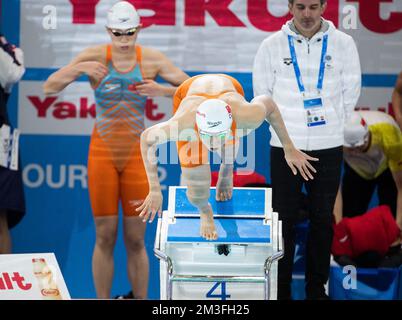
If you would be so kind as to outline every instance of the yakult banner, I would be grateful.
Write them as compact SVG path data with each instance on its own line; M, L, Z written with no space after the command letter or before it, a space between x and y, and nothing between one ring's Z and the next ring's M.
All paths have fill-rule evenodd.
M139 42L156 48L164 52L179 66L187 71L250 72L254 56L261 41L271 33L280 29L283 23L290 19L286 0L130 0L138 10L145 28L139 36ZM104 30L107 10L116 0L52 0L21 0L21 47L29 47L31 55L27 56L27 64L34 68L45 68L64 65L81 50L88 46L108 41L108 37ZM353 36L358 43L365 73L394 73L401 65L396 53L401 52L402 2L397 0L329 0L326 18L332 21L341 30Z
M68 135L91 135L95 121L96 111L93 92L88 82L75 82L70 85L58 95L46 97L42 91L43 81L22 81L19 88L19 103L20 109L18 121L19 125L25 134L45 134ZM145 115L145 123L147 127L157 123L162 120L172 116L171 98L163 97L157 97L147 100Z
M21 130L21 155L26 196L27 215L12 231L14 252L55 252L72 298L95 298L91 267L91 262L95 233L87 189L87 153L95 116L93 91L84 77L67 87L62 93L47 98L42 91L43 83L52 72L67 64L81 51L90 46L107 43L109 39L105 29L107 10L118 0L1 0L2 31L24 50L27 71L14 92L9 103L11 118ZM286 0L129 0L138 10L144 27L138 37L139 44L156 48L165 54L179 67L191 75L210 72L228 73L238 79L243 86L248 100L253 97L251 74L254 57L262 40L279 29L290 17ZM391 113L390 105L392 91L398 73L402 70L402 0L329 0L325 16L341 30L352 36L356 42L361 59L363 86L357 108L378 109ZM270 174L268 125L264 124L249 141L244 140L246 146L240 158L248 160L243 166L266 176L268 182ZM124 294L130 290L126 269L125 251L121 233L119 233L115 254L115 276L111 294ZM149 224L145 241L150 260L149 298L159 298L159 266L152 253L156 224ZM145 115L147 126L168 119L172 113L171 98L148 99ZM167 186L180 184L180 166L168 163L161 166L159 175L164 191L164 210L167 203ZM174 155L174 145L164 148Z
M66 286L61 272L54 254L50 253L38 253L36 254L22 254L0 255L0 300L62 300L71 299Z

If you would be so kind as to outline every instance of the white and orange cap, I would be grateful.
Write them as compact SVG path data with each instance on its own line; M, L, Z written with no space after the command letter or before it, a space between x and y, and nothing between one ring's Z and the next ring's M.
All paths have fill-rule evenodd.
M108 10L107 17L107 23L106 27L113 29L125 30L137 27L140 23L140 17L137 12L134 6L130 3L126 1L120 1L114 5Z
M369 135L369 131L368 126L366 122L358 112L353 112L348 120L345 125L344 132L344 146L351 148L363 146L367 140Z
M221 100L217 99L208 99L200 104L197 109L196 114L196 123L198 127L200 134L212 136L229 133L232 125L232 114L231 107L225 102Z

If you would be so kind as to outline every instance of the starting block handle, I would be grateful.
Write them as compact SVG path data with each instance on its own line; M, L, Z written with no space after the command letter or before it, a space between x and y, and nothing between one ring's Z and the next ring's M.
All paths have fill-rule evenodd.
M279 241L280 241L278 251L276 252L271 256L266 259L264 266L265 281L264 292L265 300L270 300L271 295L269 282L270 278L270 275L272 264L276 261L280 260L284 255L284 241L282 237Z
M222 281L236 283L265 283L265 277L251 276L229 276L221 275L223 276L205 275L175 275L172 279L173 282L218 282Z
M283 257L285 251L280 250L267 258L264 264L264 277L252 276L224 276L202 275L173 275L173 264L171 258L155 246L154 252L158 259L165 261L167 268L166 288L167 294L166 293L167 300L172 300L173 282L214 282L223 281L237 283L264 283L264 300L270 300L270 290L269 286L270 282L270 270L273 263Z
M155 247L154 252L157 258L162 260L165 261L167 268L166 272L167 270L166 276L167 274L166 281L167 300L172 300L172 292L173 286L172 282L173 274L173 264L171 258L161 251Z

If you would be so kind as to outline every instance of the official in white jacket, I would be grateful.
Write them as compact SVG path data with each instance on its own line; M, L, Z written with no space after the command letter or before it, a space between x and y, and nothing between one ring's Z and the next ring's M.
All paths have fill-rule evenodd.
M331 244L332 240L332 212L341 172L344 121L352 112L360 95L361 83L361 74L359 58L355 43L350 36L336 29L333 23L322 18L327 5L326 0L289 0L289 9L294 18L284 25L281 30L266 38L260 46L255 58L253 70L253 82L254 96L267 95L277 103L289 134L296 147L320 160L314 164L317 172L313 180L305 181L287 171L286 164L283 160L283 148L275 132L271 129L271 175L273 190L273 209L278 212L283 223L283 233L285 240L285 257L279 261L278 299L291 299L291 284L294 249L294 227L300 202L303 183L307 192L310 204L310 226L306 249L306 299L328 299L323 286L328 280Z
M21 172L19 169L18 144L19 131L12 129L8 118L7 107L7 102L13 85L20 80L25 71L22 50L8 43L5 37L0 34L0 254L11 253L11 240L9 230L19 222L25 213L25 203Z

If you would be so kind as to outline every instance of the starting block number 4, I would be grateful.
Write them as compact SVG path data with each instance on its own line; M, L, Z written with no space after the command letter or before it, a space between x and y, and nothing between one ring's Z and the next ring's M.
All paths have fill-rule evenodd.
M226 282L216 282L206 295L206 298L220 298L220 300L226 300L232 296L227 294L226 293ZM220 294L214 292L218 290L219 286L220 288Z

